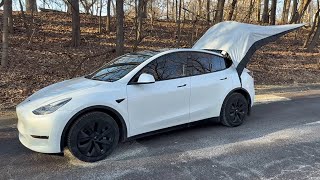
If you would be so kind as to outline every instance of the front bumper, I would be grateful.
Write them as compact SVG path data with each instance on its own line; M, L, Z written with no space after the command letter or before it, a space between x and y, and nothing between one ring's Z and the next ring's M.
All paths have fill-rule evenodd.
M68 120L66 116L63 112L55 112L51 114L45 115L34 115L30 109L22 106L17 106L16 110L18 119L17 127L19 132L19 139L22 144L26 147L34 151L44 153L60 153L61 151L60 144L62 132Z

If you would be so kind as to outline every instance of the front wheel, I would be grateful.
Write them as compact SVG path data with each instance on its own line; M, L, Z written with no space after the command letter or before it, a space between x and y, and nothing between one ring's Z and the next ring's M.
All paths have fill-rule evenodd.
M90 112L80 117L72 126L69 132L68 137L68 145L69 149L74 156L80 160L87 162L93 162L101 160L106 158L116 147L118 143L119 139L119 129L117 124L113 118L107 114L102 112Z
M221 111L220 120L223 125L231 127L235 127L241 125L245 119L248 112L248 102L244 96L242 94L238 93L234 93L229 96L228 96L223 104Z

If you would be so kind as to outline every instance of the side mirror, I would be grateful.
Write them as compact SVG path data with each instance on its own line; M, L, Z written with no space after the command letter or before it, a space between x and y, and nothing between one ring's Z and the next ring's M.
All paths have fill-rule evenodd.
M143 73L139 76L137 83L138 84L146 84L153 83L155 82L155 78L153 77L154 76L149 74Z

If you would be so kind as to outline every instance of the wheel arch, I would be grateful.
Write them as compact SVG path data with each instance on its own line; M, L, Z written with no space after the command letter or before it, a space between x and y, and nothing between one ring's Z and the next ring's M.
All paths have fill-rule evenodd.
M85 114L90 112L97 111L106 113L116 120L115 121L118 125L120 133L119 141L123 142L124 141L127 139L127 126L123 118L119 112L112 108L107 106L97 105L98 106L93 106L83 109L74 115L68 122L64 128L61 136L60 145L61 153L66 145L67 140L66 142L67 135L70 129L76 120L81 116Z
M235 93L239 93L241 94L247 99L248 103L248 115L252 114L251 113L251 108L252 102L251 97L249 93L246 89L239 87L240 88L236 88L230 91L225 98L223 102L223 104L224 104L226 100L231 94ZM222 106L221 109L223 106L222 104Z

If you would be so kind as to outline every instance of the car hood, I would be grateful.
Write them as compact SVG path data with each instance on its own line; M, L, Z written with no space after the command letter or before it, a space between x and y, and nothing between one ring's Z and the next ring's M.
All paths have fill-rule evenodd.
M252 56L255 51L264 45L270 42L275 40L281 36L287 33L299 28L305 24L276 25L270 26L264 26L242 23L235 22L231 21L226 21L217 24L212 27L194 44L193 49L201 49L222 50L227 52L237 68L238 74L240 75Z
M47 102L47 103L51 103L51 101L63 99L61 98L72 98L71 94L77 92L89 89L89 88L93 88L102 84L108 83L109 82L105 82L87 79L83 77L79 77L81 78L77 78L68 80L53 84L42 89L36 92L25 100L23 103L31 103L34 105L41 105Z

